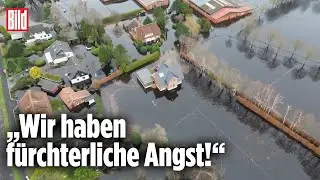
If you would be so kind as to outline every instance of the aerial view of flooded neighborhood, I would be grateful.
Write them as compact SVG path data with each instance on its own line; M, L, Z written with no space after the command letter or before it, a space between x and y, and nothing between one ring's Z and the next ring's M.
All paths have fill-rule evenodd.
M226 143L226 153L212 158L212 167L192 167L176 173L169 168L91 168L87 167L71 168L54 167L50 168L10 168L6 166L6 156L1 154L0 161L0 180L85 180L104 179L155 180L161 179L172 180L272 180L320 180L320 43L319 38L320 1L316 0L25 0L2 0L0 4L0 50L1 55L0 74L0 119L1 133L16 129L19 123L17 115L44 113L51 117L65 112L75 117L83 117L92 112L97 118L110 117L122 117L130 123L128 140L121 143L126 147L136 147L143 151L148 142L154 142L158 145L181 146L187 147L203 141L222 141ZM28 7L30 12L29 32L6 32L5 8ZM68 143L78 146L90 143L90 141L78 140ZM57 146L66 140L58 138L53 141ZM1 136L1 147L5 148L5 136Z

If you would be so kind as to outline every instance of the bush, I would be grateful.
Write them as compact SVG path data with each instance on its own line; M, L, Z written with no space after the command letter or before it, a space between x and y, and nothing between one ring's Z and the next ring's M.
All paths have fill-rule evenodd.
M37 43L34 45L30 47L30 49L36 52L41 51L42 51L42 52L50 46L55 40L56 39L52 39L41 43Z
M54 111L59 111L63 110L64 105L62 101L58 99L53 99L55 100L51 100L50 103Z
M5 28L1 25L0 26L0 33L4 35L2 36L4 36L6 40L10 40L11 38L11 34L7 32Z
M5 3L5 8L21 8L25 7L26 4L24 0L7 0Z
M45 65L46 63L47 62L43 59L38 59L34 61L33 64L34 65L38 67L41 67Z
M160 57L160 52L156 52L151 54L150 54L143 57L139 60L136 61L129 65L125 67L124 72L128 73L133 71L134 70L142 67L150 63L155 61L156 60Z
M142 46L140 49L140 53L145 54L148 52L148 48L146 46Z
M14 86L11 88L11 92L16 92L14 91L26 89L30 87L35 85L38 81L28 76L24 77L22 77L18 79Z
M139 16L139 14L144 10L140 9L136 9L138 10L135 10L125 13L119 15L111 16L107 17L103 19L103 23L107 25L110 24L115 23L120 20L121 21L128 19L129 19Z
M24 57L29 57L35 53L35 51L34 51L30 48L25 48L23 54Z
M41 77L42 73L39 67L35 66L31 68L30 67L29 76L32 77L34 79L39 79Z
M99 47L95 48L96 47L92 47L91 52L94 56L98 56L99 54Z
M139 149L142 143L142 140L140 134L136 132L134 132L132 133L130 138L132 143L134 146L135 147Z
M39 56L43 56L43 52L41 51L37 51L36 55L37 54Z
M150 52L152 53L159 52L160 51L160 47L158 45L154 45L153 47L152 45L152 48Z
M57 82L61 82L62 81L62 77L61 76L48 73L47 73L43 75L43 78Z

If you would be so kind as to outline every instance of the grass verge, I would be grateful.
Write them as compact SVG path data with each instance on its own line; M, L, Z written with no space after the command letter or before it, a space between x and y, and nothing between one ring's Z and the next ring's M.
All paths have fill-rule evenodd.
M2 115L4 123L4 130L5 134L4 134L6 138L6 131L7 133L10 127L9 121L8 114L4 98L0 98L0 105L2 113ZM11 168L14 180L20 180L22 179L21 175L19 171L16 167L12 167L14 168ZM4 97L2 82L2 78L0 75L0 97Z

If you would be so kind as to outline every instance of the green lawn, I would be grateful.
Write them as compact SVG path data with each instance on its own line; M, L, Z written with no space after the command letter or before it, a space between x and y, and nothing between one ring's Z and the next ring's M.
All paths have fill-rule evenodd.
M52 107L54 111L59 111L63 110L64 106L64 104L61 100L57 99L52 100L50 102Z
M96 96L98 97L94 100L96 101L97 115L99 118L102 117L103 117L103 108L102 101L100 96Z
M59 82L63 79L62 78L61 76L48 73L47 73L43 75L43 78L54 81Z

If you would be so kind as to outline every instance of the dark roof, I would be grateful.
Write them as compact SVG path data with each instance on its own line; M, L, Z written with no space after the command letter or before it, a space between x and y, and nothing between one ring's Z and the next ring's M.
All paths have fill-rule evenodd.
M65 52L72 52L71 48L67 42L60 41L56 41L50 45L45 51L46 54L46 52L50 52L50 53L52 60L54 60L58 58L66 57Z
M30 26L29 30L27 31L29 32L25 32L24 35L25 39L32 39L34 38L30 36L33 35L33 34L43 32L43 31L47 33L50 33L50 29L49 27L45 27L41 24L37 24L39 25Z
M76 79L74 78L84 76L86 75L90 75L90 74L78 69L77 69L72 72L71 73L69 76L70 76L70 80L72 79Z
M55 93L60 89L60 84L46 79L40 79L40 80L37 85L41 87L41 89L48 92Z
M126 28L129 32L130 31L135 28L140 26L140 22L137 21L139 20L133 20L131 23L126 26Z
M181 66L175 61L171 60L167 60L165 63L161 64L156 67L157 73L156 71L155 75L159 81L157 82L161 83L161 86L165 86L172 78L176 77L182 80L184 79L183 72L182 73Z

